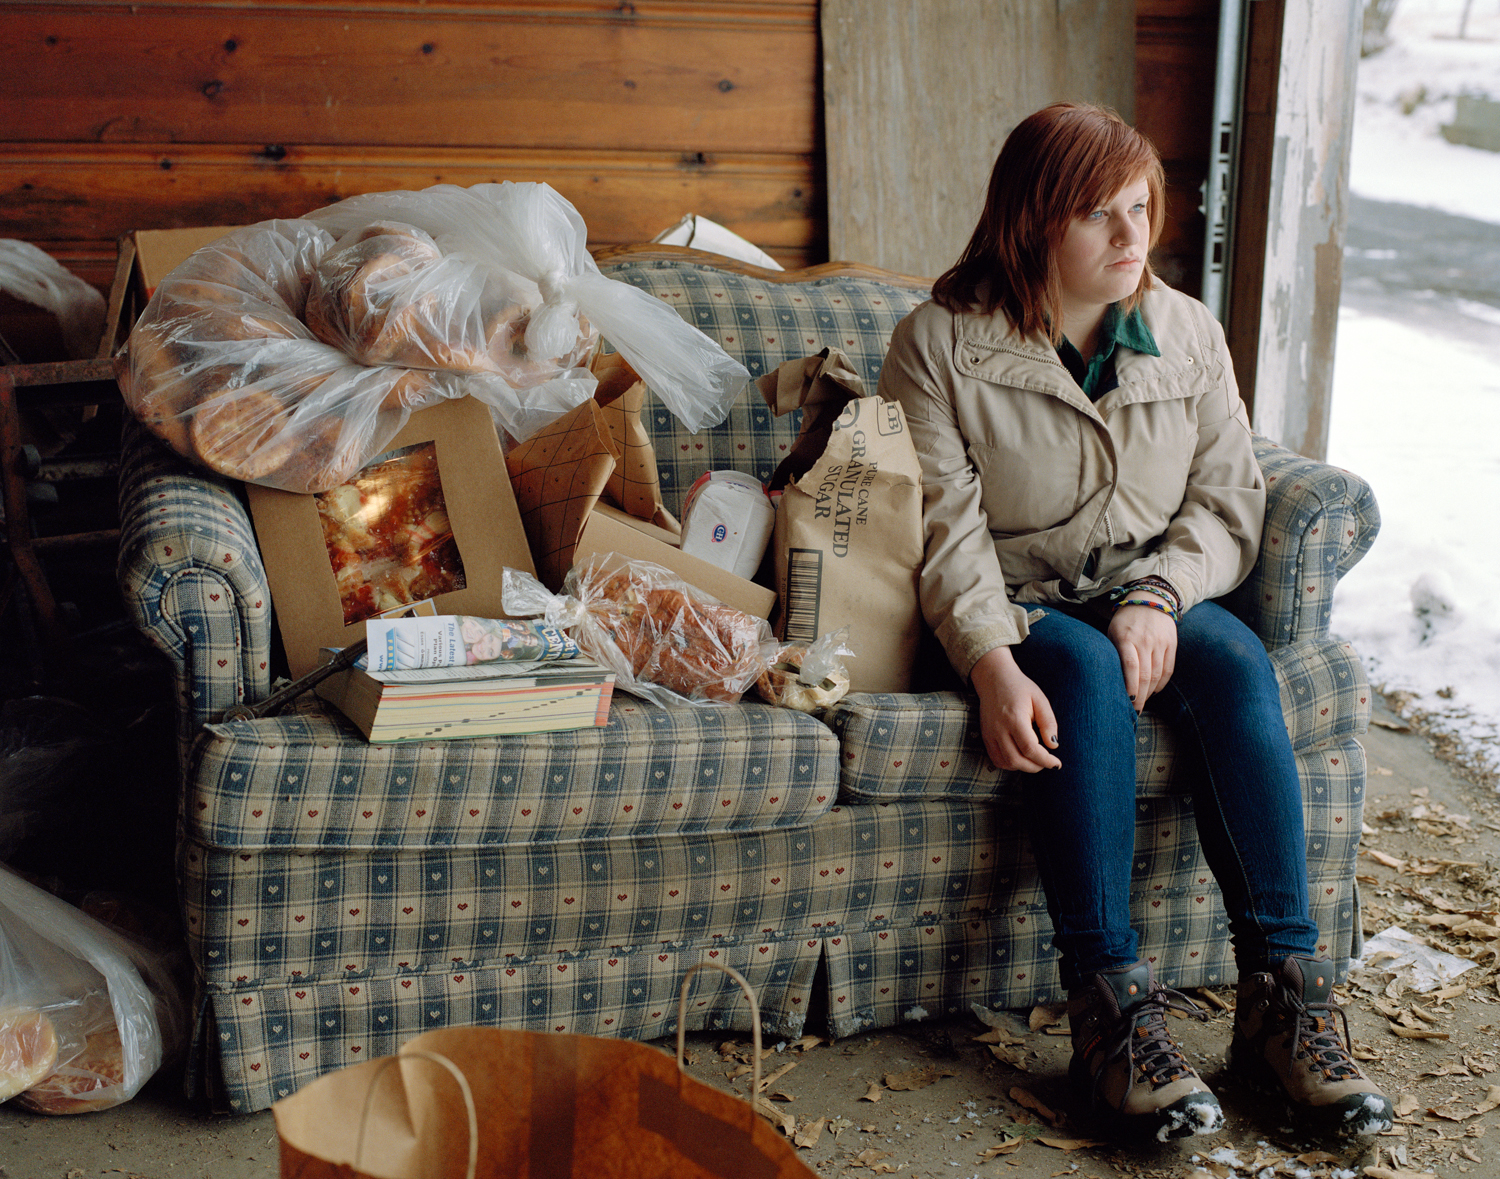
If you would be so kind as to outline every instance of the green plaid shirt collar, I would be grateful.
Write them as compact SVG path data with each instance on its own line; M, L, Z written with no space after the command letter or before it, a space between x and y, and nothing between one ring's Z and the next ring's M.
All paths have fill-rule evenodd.
M1106 310L1100 329L1099 345L1089 362L1085 363L1075 346L1065 337L1057 347L1059 359L1073 376L1087 397L1095 401L1116 386L1114 359L1117 347L1121 346L1146 355L1161 356L1153 335L1142 318L1139 306L1122 316L1116 304L1111 304Z

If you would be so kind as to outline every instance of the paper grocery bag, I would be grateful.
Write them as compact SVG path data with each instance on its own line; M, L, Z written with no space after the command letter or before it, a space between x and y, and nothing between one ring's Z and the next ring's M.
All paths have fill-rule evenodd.
M661 501L654 449L640 421L646 388L624 360L613 354L596 362L595 371L601 382L595 396L515 446L506 455L507 467L539 579L555 593L573 563L576 546L589 514L602 497L627 513L679 534L680 527Z
M615 464L613 448L599 405L589 399L508 451L506 463L539 580L555 593L573 562L573 553L584 524L608 481Z
M771 479L770 491L780 493L772 545L778 601L775 634L786 641L808 642L848 624L855 656L850 663L851 692L906 692L923 627L917 585L924 552L920 467L901 406L868 394L843 352L827 349L817 355L785 363L759 380L759 388L778 417L801 407L805 416L796 442Z
M593 370L600 382L594 398L602 411L602 420L613 447L615 465L602 495L605 501L633 516L679 534L680 525L667 509L661 497L659 475L653 443L641 420L647 387L620 354L610 353L596 359Z
M280 1143L282 1179L510 1179L659 1179L808 1179L813 1175L786 1141L748 1103L681 1073L673 1057L645 1044L576 1035L468 1027L426 1032L403 1046L393 1067L383 1060L362 1063L317 1079L273 1106ZM463 1079L457 1084L444 1061Z

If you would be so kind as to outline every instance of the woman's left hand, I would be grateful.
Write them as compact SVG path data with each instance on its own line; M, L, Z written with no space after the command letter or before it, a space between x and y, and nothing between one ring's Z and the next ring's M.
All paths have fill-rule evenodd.
M1149 697L1167 684L1174 670L1178 636L1176 623L1164 612L1145 606L1123 606L1114 612L1106 633L1119 652L1127 691L1137 711L1141 711Z

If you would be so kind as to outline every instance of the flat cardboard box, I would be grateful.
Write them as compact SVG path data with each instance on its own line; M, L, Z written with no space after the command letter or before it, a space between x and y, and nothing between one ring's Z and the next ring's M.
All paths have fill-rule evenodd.
M677 537L670 531L627 514L600 502L593 509L585 524L575 552L575 563L587 555L614 552L626 558L649 561L670 569L686 582L726 604L758 617L769 619L776 602L775 592L681 550L677 545Z
M148 299L163 278L197 249L219 239L238 227L221 226L160 230L139 230L130 235L134 241L136 274L144 296Z
M434 613L506 618L500 598L505 567L536 573L492 418L485 404L466 396L417 411L387 447L387 451L433 441L448 515L464 568L466 587L429 598ZM250 507L291 674L296 678L319 666L322 647L342 647L365 637L364 620L347 624L314 497L246 483Z
M117 268L108 303L106 338L101 346L99 356L111 356L124 345L133 327L160 281L198 248L218 239L236 228L220 226L162 230L138 230L122 235L118 242Z

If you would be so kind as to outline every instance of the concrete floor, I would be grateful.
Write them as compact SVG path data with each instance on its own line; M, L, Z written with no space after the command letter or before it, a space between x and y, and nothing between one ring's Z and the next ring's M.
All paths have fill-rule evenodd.
M845 1118L839 1137L829 1133L801 1156L819 1172L860 1174L859 1151L878 1150L905 1175L960 1176L1001 1174L1036 1179L1064 1173L1085 1176L1125 1173L1163 1177L1200 1175L1190 1147L1171 1146L1162 1153L1123 1156L1104 1149L1064 1153L1032 1144L1012 1155L980 1163L978 1154L997 1140L986 1115L995 1115L1016 1084L1050 1096L1062 1090L1066 1037L1044 1044L1030 1074L958 1054L979 1026L951 1031L936 1023L882 1031L800 1053L800 1065L783 1083L797 1098L788 1110L801 1116ZM271 1111L243 1117L215 1116L182 1099L175 1077L157 1076L133 1101L112 1110L69 1118L48 1118L0 1105L0 1179L80 1179L112 1175L156 1179L265 1179L278 1174L278 1143ZM1376 726L1365 741L1372 769L1370 801L1425 786L1460 810L1476 789L1454 777L1419 735ZM956 1075L916 1092L887 1093L879 1106L860 1101L873 1078L940 1060L951 1057ZM728 1070L718 1051L718 1038L691 1037L695 1076L724 1087ZM1251 1154L1261 1132L1254 1116L1236 1111L1232 1089L1220 1093ZM1202 1070L1209 1079L1227 1035L1225 1028L1210 1026L1204 1033ZM1342 1163L1355 1175L1371 1160L1356 1153ZM1355 1040L1367 1035L1356 1021Z

